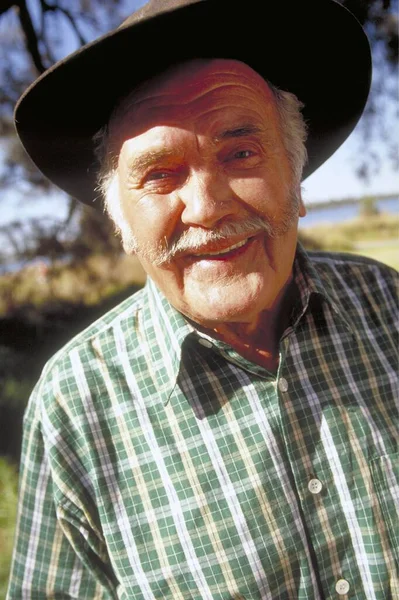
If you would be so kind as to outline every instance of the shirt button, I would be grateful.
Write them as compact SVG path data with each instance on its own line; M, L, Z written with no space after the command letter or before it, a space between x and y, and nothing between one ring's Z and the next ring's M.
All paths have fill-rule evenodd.
M288 383L286 379L281 377L278 383L278 387L281 392L286 392L288 389Z
M323 486L321 482L317 479L314 478L310 480L308 484L308 488L311 493L315 495L319 494L321 491Z
M335 589L338 594L343 595L347 594L350 588L350 585L348 581L344 579L339 579L336 583Z
M213 346L212 342L205 338L201 338L203 337L199 338L198 343L207 348L212 348Z

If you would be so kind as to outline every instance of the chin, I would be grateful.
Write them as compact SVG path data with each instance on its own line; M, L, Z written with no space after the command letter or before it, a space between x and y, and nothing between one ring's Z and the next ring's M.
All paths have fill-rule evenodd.
M260 294L256 293L250 294L249 290L245 290L246 293L238 293L233 291L227 290L223 294L218 290L212 290L207 293L205 298L200 299L197 294L194 302L188 303L187 308L184 312L193 320L206 327L215 326L220 323L239 322L250 322L255 319L264 308L259 302Z

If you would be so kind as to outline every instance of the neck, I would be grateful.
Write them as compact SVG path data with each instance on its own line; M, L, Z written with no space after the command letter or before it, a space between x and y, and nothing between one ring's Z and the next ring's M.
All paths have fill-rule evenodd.
M220 324L210 331L206 329L207 333L228 344L245 358L259 365L272 372L276 372L279 364L279 343L282 335L289 323L293 302L295 284L291 281L279 302L270 310L262 311L252 322L232 322Z
M217 337L229 345L245 358L273 372L277 370L279 358L279 329L276 325L276 320L272 318L266 311L260 315L255 327L246 323L228 323L216 328L213 333Z

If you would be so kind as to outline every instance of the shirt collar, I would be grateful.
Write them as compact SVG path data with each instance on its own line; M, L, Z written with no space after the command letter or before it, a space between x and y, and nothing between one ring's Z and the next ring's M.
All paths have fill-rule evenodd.
M162 403L166 404L176 384L181 362L181 358L184 347L190 340L201 336L187 319L172 306L150 278L147 278L145 289L147 300L142 311L142 320L143 334L146 340L152 366ZM334 288L333 282L317 268L317 262L313 263L302 246L298 243L294 264L294 279L299 293L292 312L291 324L284 334L285 337L295 328L309 307L312 298L317 298L328 303L334 312L343 322L350 332L354 333L352 326L348 320L343 306Z
M157 381L157 387L163 405L167 402L176 382L180 366L182 351L186 340L191 336L195 335L195 329L168 301L151 279L147 278L145 289L147 302L145 303L142 315L142 323L143 333L146 340L154 375Z
M299 292L299 297L295 309L295 316L293 320L294 328L308 308L311 299L315 297L328 303L338 318L342 321L345 326L352 334L356 333L347 317L347 312L337 292L336 286L328 270L322 269L317 259L322 256L318 253L311 253L312 257L307 252L300 243L298 243L294 265L294 276L296 285ZM336 262L336 256L323 252L323 261L330 259L332 261Z

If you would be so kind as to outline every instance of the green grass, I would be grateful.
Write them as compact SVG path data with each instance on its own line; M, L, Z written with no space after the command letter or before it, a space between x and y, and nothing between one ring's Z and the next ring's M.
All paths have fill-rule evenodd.
M16 470L14 466L8 463L5 459L0 457L0 598L5 598L10 567L17 507L17 483L18 479Z
M391 245L387 246L377 246L372 244L366 245L351 251L353 253L369 257L381 262L399 271L399 239L396 244Z
M395 239L399 239L399 216L388 214L380 214L367 217L360 217L341 223L321 224L302 228L304 232L311 235L324 240L324 243L328 245L338 235L350 243L362 241L369 241Z
M393 215L380 214L354 219L350 221L338 224L333 223L329 225L325 224L302 228L299 234L304 236L304 245L310 249L315 248L331 251L343 251L365 256L372 258L399 270L399 216Z

